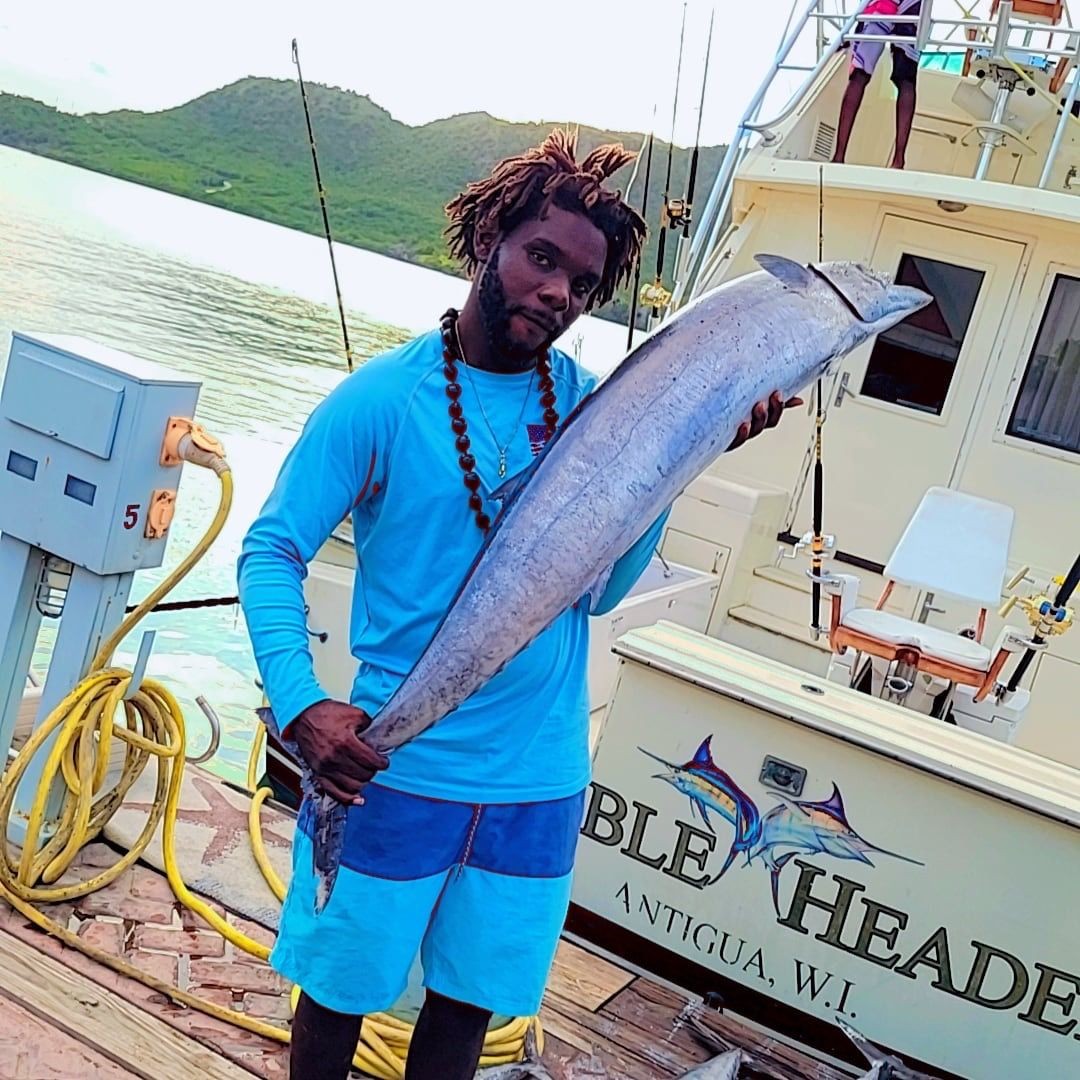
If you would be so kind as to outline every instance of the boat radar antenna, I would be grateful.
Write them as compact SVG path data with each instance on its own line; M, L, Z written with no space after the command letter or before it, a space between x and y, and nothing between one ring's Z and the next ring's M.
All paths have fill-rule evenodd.
M293 38L291 45L293 62L296 65L313 163L316 185L321 208L325 236L327 241L345 349L346 360L349 372L353 372L353 360L336 267L326 201L326 192L321 179L307 96L300 64L297 39Z

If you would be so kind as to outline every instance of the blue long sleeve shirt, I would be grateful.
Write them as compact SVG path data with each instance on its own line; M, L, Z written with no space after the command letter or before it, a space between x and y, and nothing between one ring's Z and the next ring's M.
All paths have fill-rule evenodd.
M351 651L358 664L350 702L374 716L404 679L432 637L484 540L469 505L449 417L440 334L436 330L372 360L344 380L313 412L284 463L271 494L244 540L238 567L239 592L255 657L271 707L284 726L312 704L328 697L314 676L304 610L303 583L309 563L340 521L351 514L357 559L350 625ZM602 595L566 611L496 676L444 719L395 752L379 783L418 795L472 802L515 802L562 798L582 790L589 780L587 668L589 614L609 612L626 595L646 567L667 519L664 513L617 563ZM487 512L493 517L498 507L489 497L505 479L498 476L499 446L506 447L507 478L527 469L542 448L545 430L535 377L530 373L507 375L469 368L460 375L461 400ZM558 413L564 416L596 386L596 379L561 351L550 350Z

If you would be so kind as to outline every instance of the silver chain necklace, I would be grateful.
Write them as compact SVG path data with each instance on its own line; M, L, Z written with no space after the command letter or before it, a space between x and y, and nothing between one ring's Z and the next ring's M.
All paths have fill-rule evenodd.
M536 371L535 366L530 374L530 378L518 417L505 444L501 445L493 427L486 413L482 400L472 379L469 365L459 336L455 335L457 339L457 344L463 363L463 368L472 388L482 416L495 444L499 459L498 470L498 475L500 479L505 477L507 470L507 454L512 440L520 425L530 398L532 394L532 386Z

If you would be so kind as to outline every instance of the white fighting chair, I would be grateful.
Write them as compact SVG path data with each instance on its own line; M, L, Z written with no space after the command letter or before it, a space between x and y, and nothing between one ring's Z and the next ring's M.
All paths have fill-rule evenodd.
M874 609L857 607L858 579L850 575L833 574L827 587L832 599L830 646L838 655L850 648L912 672L917 671L952 683L976 688L974 701L981 701L992 689L1010 651L998 646L995 654L982 643L988 609L999 605L1005 579L1014 514L1011 507L942 487L932 487L926 492L885 567L886 585ZM980 612L973 638L883 611L896 582L978 604Z

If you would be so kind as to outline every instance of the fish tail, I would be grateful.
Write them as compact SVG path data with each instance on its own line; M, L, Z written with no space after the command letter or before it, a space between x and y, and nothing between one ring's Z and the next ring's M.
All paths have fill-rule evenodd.
M306 802L310 806L312 833L312 866L315 883L314 911L316 915L321 913L331 897L337 877L343 844L348 808L318 789L312 770L307 766L296 742L282 739L278 723L271 709L262 707L255 711L268 730L301 766L300 786Z
M783 865L775 865L770 872L771 884L771 891L774 908L778 918L782 917L780 911L778 893L779 875Z
M738 850L737 845L733 844L727 855L724 863L719 871L713 879L714 883L722 878L734 861Z
M334 881L328 876L316 871L316 885L314 907L314 913L317 915L321 914L329 900L333 890Z
M320 914L330 899L337 879L344 840L345 826L348 812L347 808L328 795L320 794L314 799L312 808L313 816L312 850L313 872L316 883L314 909L316 915Z
M796 852L788 852L774 859L771 871L771 880L772 896L774 905L778 918L781 917L779 905L778 892L779 876L781 872L790 860L795 856Z

